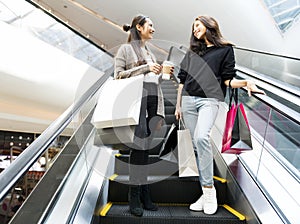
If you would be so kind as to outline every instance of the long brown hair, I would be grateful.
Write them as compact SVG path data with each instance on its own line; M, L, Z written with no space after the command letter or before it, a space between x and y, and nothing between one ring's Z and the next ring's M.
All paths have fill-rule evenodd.
M133 18L131 25L127 24L123 25L123 30L127 32L128 31L130 31L127 42L131 44L137 56L138 60L138 64L146 64L146 62L143 56L143 54L141 50L142 41L141 37L140 32L136 27L138 25L143 26L147 21L146 19L150 17L142 15L138 15Z
M233 44L223 38L219 26L217 22L214 18L205 15L201 15L196 18L195 21L199 21L206 27L206 31L205 35L208 41L217 47L220 47L228 45L233 45ZM193 30L194 26L193 22L192 28L192 32L190 40L190 49L200 55L204 54L207 48L207 47L204 40L202 39L197 39L194 35Z

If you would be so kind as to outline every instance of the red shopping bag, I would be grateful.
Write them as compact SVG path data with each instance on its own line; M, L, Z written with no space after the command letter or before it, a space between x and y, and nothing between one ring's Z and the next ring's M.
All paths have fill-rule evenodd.
M230 104L229 102L230 108L228 112L227 111L227 116L226 121L224 133L223 132L222 148L221 152L224 153L240 154L241 152L252 150L252 145L250 128L244 107L242 103L237 103L237 89L236 94L232 93L230 100ZM234 96L235 101L232 105L231 102Z

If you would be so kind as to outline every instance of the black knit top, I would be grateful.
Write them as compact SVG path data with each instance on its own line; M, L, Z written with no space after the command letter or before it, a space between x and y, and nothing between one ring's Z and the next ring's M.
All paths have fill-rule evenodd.
M223 81L231 79L236 76L235 63L234 52L232 46L217 47L213 46L212 47L208 47L204 55L200 56L192 51L188 51L182 61L180 71L178 75L181 84L184 84L184 90L185 94L192 96L197 96L207 98L215 98L221 101L224 101L226 91L226 87Z

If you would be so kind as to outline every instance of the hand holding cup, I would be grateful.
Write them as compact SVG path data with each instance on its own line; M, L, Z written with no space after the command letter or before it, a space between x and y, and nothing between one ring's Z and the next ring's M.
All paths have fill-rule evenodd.
M174 69L174 63L170 61L164 61L162 65L162 79L166 80L170 80L170 76L173 75Z

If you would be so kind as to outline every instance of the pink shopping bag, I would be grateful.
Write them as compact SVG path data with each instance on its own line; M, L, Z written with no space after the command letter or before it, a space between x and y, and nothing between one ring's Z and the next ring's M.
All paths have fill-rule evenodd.
M235 101L231 106L228 112L227 111L227 116L226 121L224 133L223 132L222 148L221 152L224 153L240 154L240 153L245 151L252 150L252 145L250 127L248 121L243 104L242 103L238 103L238 105Z

